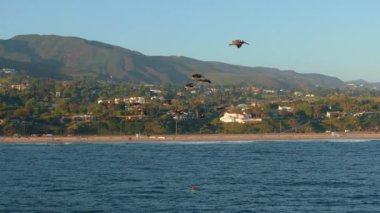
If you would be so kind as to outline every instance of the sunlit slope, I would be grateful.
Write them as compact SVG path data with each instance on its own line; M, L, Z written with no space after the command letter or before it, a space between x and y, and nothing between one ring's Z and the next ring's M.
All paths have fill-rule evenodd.
M283 71L275 68L257 67L248 67L215 62L202 61L186 57L168 56L148 56L141 53L116 46L95 41L91 41L80 38L51 35L20 35L7 40L0 40L0 67L8 67L23 70L32 76L62 79L70 79L84 77L89 77L101 80L111 79L135 83L150 83L159 84L163 83L180 84L188 83L191 79L191 73L201 73L211 80L215 84L235 84L244 82L253 83L259 86L271 88L313 88L317 86L337 88L346 84L337 78L318 74L302 74L292 71Z

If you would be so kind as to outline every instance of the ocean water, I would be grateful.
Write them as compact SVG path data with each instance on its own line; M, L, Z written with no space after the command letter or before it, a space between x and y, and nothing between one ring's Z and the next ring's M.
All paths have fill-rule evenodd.
M380 212L380 141L315 141L293 142L288 141L264 142L176 142L167 143L159 142L145 143L39 144L0 144L0 212L225 212ZM191 190L191 185L196 185L196 190Z

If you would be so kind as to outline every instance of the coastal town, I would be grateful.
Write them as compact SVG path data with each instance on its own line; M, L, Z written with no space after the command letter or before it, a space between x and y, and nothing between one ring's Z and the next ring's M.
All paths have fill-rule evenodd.
M380 91L376 88L369 88L362 85L348 84L343 88L323 88L316 85L314 90L264 88L253 84L239 84L227 86L212 84L198 84L191 88L178 85L131 84L126 82L108 81L99 81L94 79L60 80L32 78L26 75L12 75L15 71L9 68L3 68L1 72L0 87L0 135L5 136L43 136L92 135L139 135L225 134L294 133L326 133L375 132L379 132Z

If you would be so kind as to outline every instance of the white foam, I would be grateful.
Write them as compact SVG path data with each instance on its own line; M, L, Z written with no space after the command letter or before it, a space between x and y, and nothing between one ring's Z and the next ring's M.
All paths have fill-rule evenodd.
M327 142L342 143L350 143L365 142L369 142L380 141L380 140L376 139L325 139L327 140L323 140Z

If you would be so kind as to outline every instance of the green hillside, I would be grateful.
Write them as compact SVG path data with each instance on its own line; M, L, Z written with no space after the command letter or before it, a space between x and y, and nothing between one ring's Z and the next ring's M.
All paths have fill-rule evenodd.
M222 85L246 82L253 83L259 86L274 88L315 88L315 86L332 87L342 87L345 83L337 78L318 74L302 74L291 71L282 71L278 69L262 67L247 67L215 62L202 61L186 57L166 56L148 56L138 52L126 49L121 47L74 37L65 37L53 35L19 35L7 40L0 40L0 67L6 67L21 70L33 76L61 79L68 79L90 77L101 80L110 79L135 83L147 83L160 84L164 83L183 84L191 81L191 74L200 73L208 77L213 83Z

